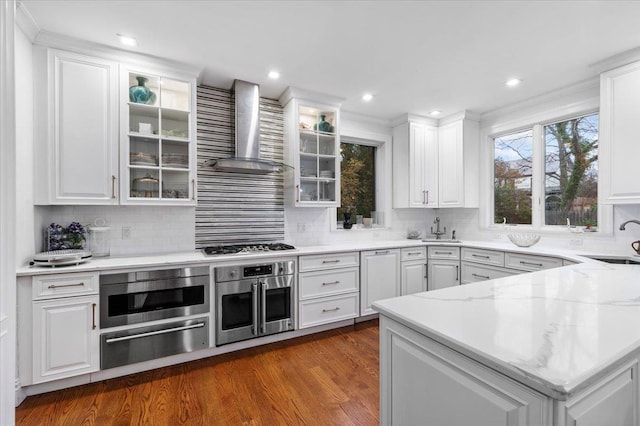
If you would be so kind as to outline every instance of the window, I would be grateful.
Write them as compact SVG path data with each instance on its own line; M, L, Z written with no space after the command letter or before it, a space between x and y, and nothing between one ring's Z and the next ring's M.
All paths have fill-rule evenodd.
M597 183L598 113L546 124L537 124L526 130L493 137L493 182L493 213L494 223L501 223L506 219L507 223L529 225L536 227L559 225L565 226L568 218L572 225L590 227L597 226Z
M510 224L532 224L532 171L533 145L532 130L502 136L494 139L494 214L496 223L502 223L504 219Z
M341 223L344 219L344 212L351 212L352 222L356 223L356 215L361 215L364 217L371 217L371 213L376 210L376 197L375 184L376 180L375 171L376 147L361 144L341 142L340 146L341 160L341 206L337 210L337 221Z
M571 224L590 227L597 225L597 181L598 115L594 114L544 126L545 154L545 225L566 225L567 217Z

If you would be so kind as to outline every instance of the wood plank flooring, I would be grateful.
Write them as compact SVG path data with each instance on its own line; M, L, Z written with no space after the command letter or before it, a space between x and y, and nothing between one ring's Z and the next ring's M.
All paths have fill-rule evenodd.
M379 425L379 363L378 320L373 320L347 327L214 357L27 398L16 410L16 425L266 425Z

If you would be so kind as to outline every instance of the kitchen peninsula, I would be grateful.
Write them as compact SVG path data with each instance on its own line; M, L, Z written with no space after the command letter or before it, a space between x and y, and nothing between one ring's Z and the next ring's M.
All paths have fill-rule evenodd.
M376 302L373 306L381 315L380 329L381 383L381 424L488 425L638 425L639 392L637 372L640 347L640 306L639 266L585 263L444 289L435 292L419 293Z

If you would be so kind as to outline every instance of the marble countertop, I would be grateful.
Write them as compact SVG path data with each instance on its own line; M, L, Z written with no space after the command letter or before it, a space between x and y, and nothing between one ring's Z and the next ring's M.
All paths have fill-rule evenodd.
M285 258L294 256L333 253L345 251L361 251L392 248L400 248L433 245L448 245L492 249L515 252L559 257L580 262L585 260L578 251L573 251L542 247L519 248L507 242L470 241L464 240L460 243L443 242L403 239L401 240L391 240L347 242L324 245L298 247L294 250L276 252L249 254L235 254L212 256L205 256L200 249L188 252L126 256L112 256L101 258L93 258L87 262L78 265L57 267L53 268L49 267L25 265L16 269L16 276L25 276L88 271L101 271L162 266L199 264L214 264L237 262L243 262L249 260L272 258ZM615 257L634 257L625 253L615 254ZM640 255L635 257L640 260Z
M377 311L431 338L553 398L563 400L603 376L637 352L640 344L640 265L613 265L588 260L581 264L513 276L379 301L372 305Z

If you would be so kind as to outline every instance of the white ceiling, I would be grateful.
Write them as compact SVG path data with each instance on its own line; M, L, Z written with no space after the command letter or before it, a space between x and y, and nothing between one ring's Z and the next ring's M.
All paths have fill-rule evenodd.
M640 46L640 1L275 1L23 0L24 5L41 29L120 48L116 33L131 35L138 39L138 52L168 58L203 67L202 83L228 89L235 78L260 83L262 96L277 98L289 85L345 98L343 110L392 120L404 113L425 115L435 108L448 115L465 109L480 114L595 77L599 72L594 63ZM509 89L503 83L512 76L524 79L521 87ZM270 69L278 69L282 75L276 82L265 76ZM370 104L360 100L365 91L376 96Z

